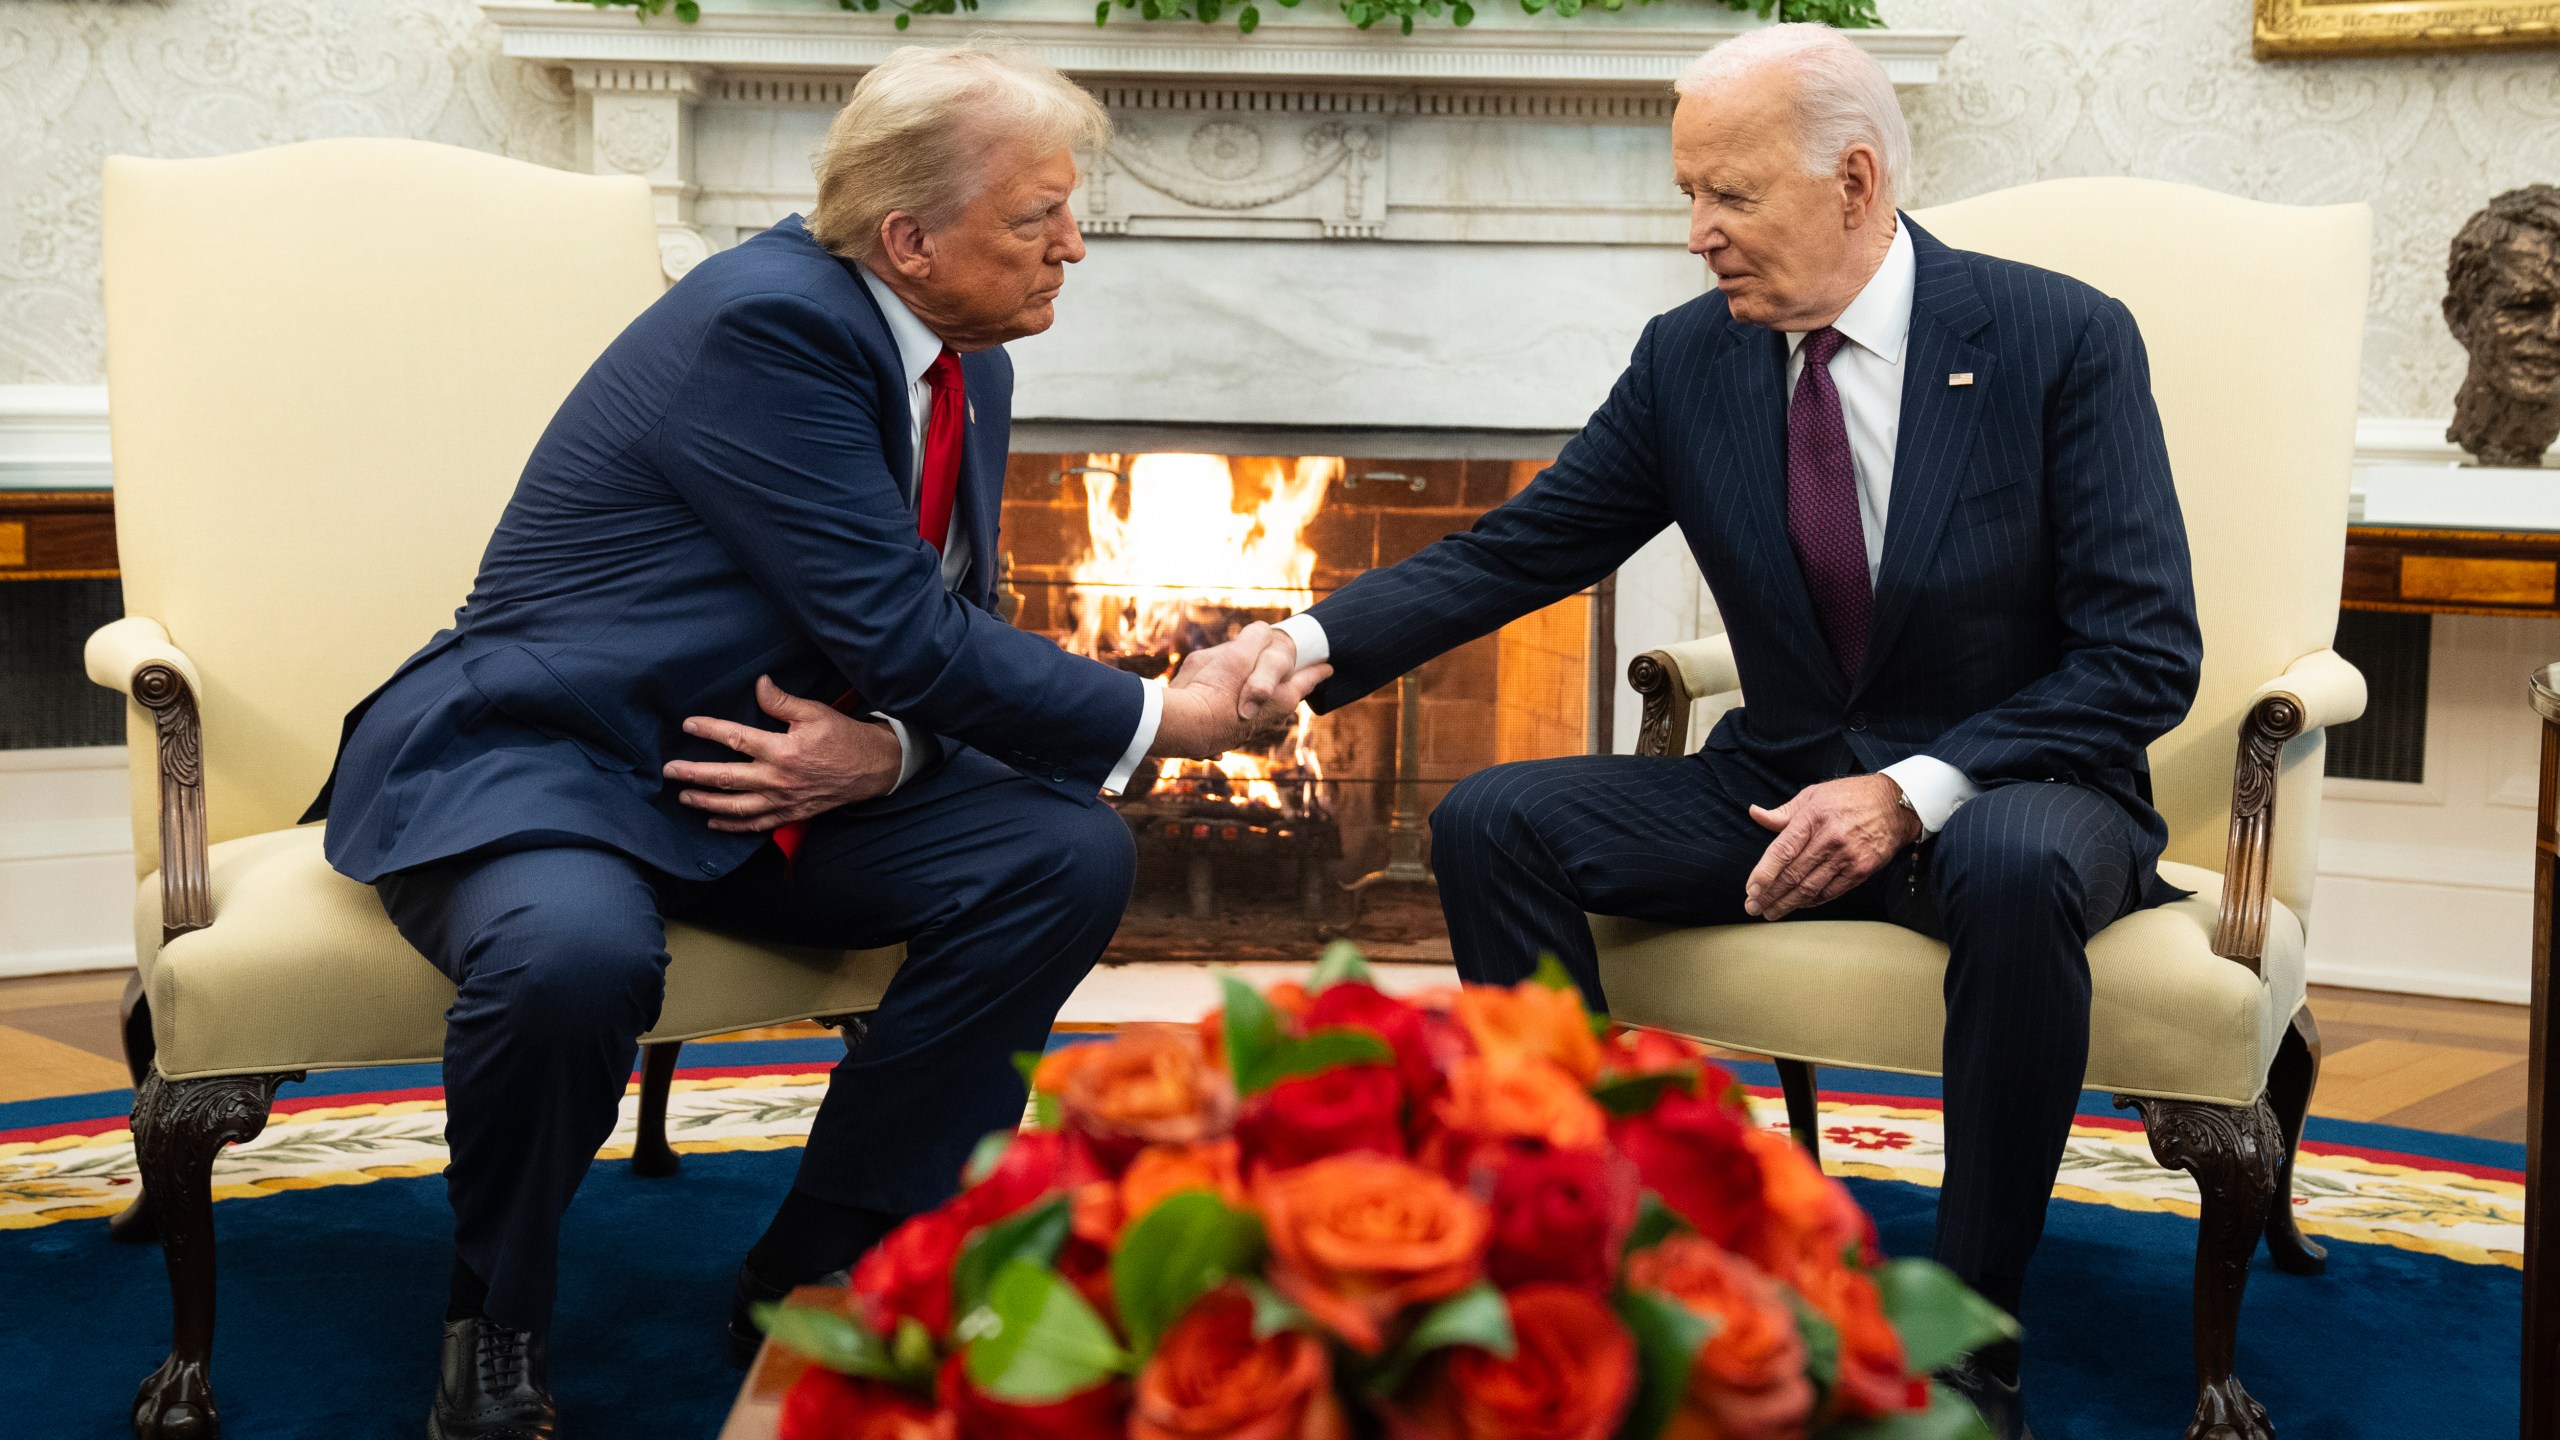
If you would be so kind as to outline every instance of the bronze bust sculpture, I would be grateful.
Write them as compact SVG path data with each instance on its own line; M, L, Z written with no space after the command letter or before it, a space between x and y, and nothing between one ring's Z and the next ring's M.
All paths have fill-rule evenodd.
M2452 332L2471 356L2447 436L2487 466L2535 468L2560 431L2560 186L2536 184L2500 194L2463 226L2452 242L2443 312Z

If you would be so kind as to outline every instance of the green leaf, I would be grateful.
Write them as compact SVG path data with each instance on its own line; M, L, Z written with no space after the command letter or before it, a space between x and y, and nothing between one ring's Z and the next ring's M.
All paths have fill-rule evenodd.
M1901 1339L1910 1371L1919 1374L1931 1373L1959 1357L2000 1340L2015 1339L2020 1333L2016 1322L2008 1314L1967 1287L1947 1268L1922 1258L1889 1261L1874 1272L1883 1311Z
M1263 1086L1251 1083L1262 1075L1284 1040L1276 1013L1261 994L1231 974L1219 976L1223 999L1223 1040L1231 1075L1239 1095L1254 1093Z
M1251 5L1247 5L1239 12L1238 25L1240 33L1250 35L1258 29L1260 22L1259 10Z
M1842 1343L1836 1326L1790 1286L1781 1286L1793 1309L1807 1351L1806 1372L1817 1388L1817 1412L1826 1401L1838 1380Z
M1687 1094L1697 1094L1700 1072L1692 1067L1616 1078L1594 1086L1591 1091L1592 1097L1603 1109L1614 1115L1631 1116L1650 1112L1665 1092L1675 1088Z
M1310 994L1320 993L1334 984L1346 982L1374 983L1374 975L1359 949L1347 940L1336 940L1326 948L1314 970L1307 987Z
M1717 1322L1655 1292L1630 1290L1619 1293L1614 1307L1635 1341L1639 1364L1638 1391L1618 1434L1620 1440L1655 1440L1681 1405L1698 1352L1717 1331Z
M1691 1228L1656 1192L1648 1189L1641 1192L1637 1217L1624 1244L1622 1255L1629 1256L1658 1244L1672 1235Z
M953 1270L954 1314L966 1315L982 1307L995 1276L1017 1258L1045 1265L1053 1261L1066 1240L1071 1224L1070 1200L1066 1195L1058 1195L981 1229L967 1241Z
M911 18L908 13L901 12L894 19L893 28L899 31L904 31L909 28Z
M1381 1395L1392 1395L1401 1389L1413 1368L1432 1351L1463 1345L1483 1349L1507 1360L1516 1353L1517 1343L1506 1302L1491 1283L1480 1282L1440 1303L1425 1315L1408 1338L1369 1379L1370 1390Z
M1556 990L1575 990L1577 986L1571 972L1553 952L1541 952L1537 968L1532 977L1533 982L1545 988ZM1563 13L1563 5L1558 3L1559 12Z
M1132 1357L1115 1342L1107 1325L1078 1291L1052 1268L1028 1257L1018 1256L1005 1263L987 1288L985 1305L969 1314L965 1369L972 1383L992 1397L1015 1403L1043 1404L1072 1395L1134 1368Z
M1028 1092L1034 1089L1036 1072L1045 1057L1041 1051L1016 1051L1012 1057L1012 1062Z
M1328 1028L1298 1040L1285 1042L1272 1057L1255 1090L1265 1089L1283 1079L1310 1074L1346 1064L1391 1062L1394 1057L1390 1045L1370 1031L1350 1028Z
M1463 27L1471 24L1475 14L1473 7L1462 0L1451 8L1454 24Z
M1164 1331L1198 1299L1230 1277L1250 1272L1265 1248L1262 1224L1253 1214L1229 1207L1215 1192L1187 1189L1163 1199L1127 1229L1111 1262L1112 1295L1131 1348L1141 1357L1152 1354Z
M677 0L675 12L680 22L690 24L698 22L701 14L697 0Z
M1267 1339L1286 1330L1315 1330L1315 1323L1308 1313L1260 1278L1248 1275L1240 1278L1239 1282L1254 1305L1253 1334L1257 1340Z
M1111 0L1098 0L1095 12L1095 23L1098 27L1106 25L1109 18L1111 7Z
M901 1317L890 1347L890 1359L902 1373L928 1382L936 1370L937 1355L933 1337L920 1320L911 1315Z
M984 1135L974 1148L963 1170L964 1186L973 1186L983 1181L996 1170L1019 1133L1013 1130L996 1130Z
M1995 1440L1994 1433L1969 1402L1945 1386L1932 1384L1930 1391L1930 1406L1926 1411L1896 1415L1875 1420L1831 1425L1819 1432L1819 1440Z
M828 1308L760 1303L750 1311L754 1321L776 1345L796 1353L831 1371L904 1384L916 1378L858 1317ZM931 1374L929 1352L923 1373Z

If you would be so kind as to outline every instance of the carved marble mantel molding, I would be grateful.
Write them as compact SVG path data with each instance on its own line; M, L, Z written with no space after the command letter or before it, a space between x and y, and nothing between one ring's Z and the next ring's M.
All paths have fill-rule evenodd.
M666 270L674 278L713 250L811 203L806 155L860 75L898 47L994 32L1020 41L1093 88L1113 112L1118 132L1108 152L1086 156L1078 209L1092 235L1302 240L1614 244L1678 243L1683 214L1665 182L1669 82L1690 58L1747 22L1707 0L1673 0L1605 20L1560 21L1486 9L1476 24L1405 37L1359 31L1327 15L1281 14L1250 38L1218 28L1125 21L1096 28L1082 0L1001 0L1002 9L894 30L887 17L809 8L708 9L696 26L537 0L483 0L508 55L563 65L581 97L582 148L597 172L642 174L655 189ZM1876 30L1855 35L1903 88L1932 84L1956 34Z

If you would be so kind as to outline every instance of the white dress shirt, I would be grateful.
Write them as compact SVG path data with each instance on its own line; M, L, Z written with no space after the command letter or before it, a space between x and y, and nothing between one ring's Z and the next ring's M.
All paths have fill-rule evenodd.
M1888 516L1901 405L1904 361L1916 278L1916 264L1908 227L1899 224L1883 264L1833 325L1846 341L1830 361L1830 372L1840 396L1852 456L1871 585L1880 565ZM1938 832L1957 809L1980 792L1962 771L1937 757L1914 755L1884 768L1910 802L1928 835ZM1294 640L1301 666L1325 662L1331 651L1321 622L1301 613L1279 625ZM1789 333L1786 384L1790 404L1803 364L1801 333Z
M946 346L867 265L857 265L857 272L880 307L897 349L908 384L911 415L910 462L904 485L911 507L917 503L933 390L925 375ZM1119 794L1153 742L1161 722L1162 698L1157 686L1142 686L1142 711L1133 741L1103 784L1105 793ZM957 494L942 555L941 572L945 589L956 589L968 568L970 552ZM891 793L910 779L924 764L925 748L913 742L905 725L893 716L872 712L892 729L901 747L901 771Z

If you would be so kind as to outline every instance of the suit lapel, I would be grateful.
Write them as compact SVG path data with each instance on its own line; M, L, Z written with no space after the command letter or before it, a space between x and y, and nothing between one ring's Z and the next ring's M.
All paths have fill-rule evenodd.
M1765 597L1771 622L1792 633L1784 638L1789 649L1828 655L1828 642L1821 633L1787 527L1786 418L1786 342L1780 333L1736 322L1733 340L1715 360L1712 381L1722 403L1716 408L1727 424L1709 441L1718 448L1708 476L1711 493L1734 495L1742 553L1756 571L1751 593ZM1815 667L1837 687L1837 667L1828 663Z
M1995 380L1996 357L1970 342L1991 319L1962 260L1914 224L1915 286L1885 539L1876 583L1869 641L1859 687L1872 678L1901 628L1952 507L1972 472L1983 395ZM1971 374L1968 384L1950 384L1950 376Z
M883 453L893 477L908 477L915 472L915 459L910 431L910 405L904 365L882 309L858 270L858 262L831 255L844 268L855 297L853 335L874 374Z

